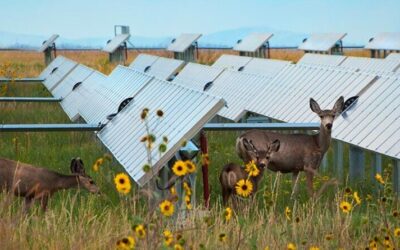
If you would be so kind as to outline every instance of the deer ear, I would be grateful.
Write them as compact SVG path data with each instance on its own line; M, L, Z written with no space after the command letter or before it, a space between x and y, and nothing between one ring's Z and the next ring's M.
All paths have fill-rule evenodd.
M344 98L342 95L335 103L333 109L332 109L334 113L339 114L343 111L344 105Z
M243 144L247 152L248 151L254 151L252 152L256 151L253 144L245 138L243 138Z
M279 151L280 145L280 141L277 139L273 141L270 147L271 151L271 152L275 152Z
M310 107L312 111L316 113L320 113L321 111L319 104L312 98L310 98Z
M70 167L71 171L71 173L82 175L85 175L85 170L83 164L83 162L79 159L72 159Z

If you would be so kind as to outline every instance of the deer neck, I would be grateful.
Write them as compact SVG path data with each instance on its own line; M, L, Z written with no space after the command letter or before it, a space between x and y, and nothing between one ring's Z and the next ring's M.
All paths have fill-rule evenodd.
M60 177L56 186L57 186L57 189L65 189L76 188L78 187L80 183L79 181L79 177L75 175L64 175Z
M331 131L328 131L321 123L320 128L320 132L318 135L318 139L317 141L319 149L323 152L321 153L326 153L330 145L331 139Z

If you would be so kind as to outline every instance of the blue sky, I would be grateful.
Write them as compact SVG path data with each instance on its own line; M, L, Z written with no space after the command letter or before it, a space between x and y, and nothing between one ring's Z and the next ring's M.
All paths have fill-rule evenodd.
M195 1L171 0L71 0L0 0L0 31L39 35L46 35L56 33L69 38L100 37L113 35L113 24L126 24L131 26L131 33L136 35L154 37L173 36L183 32L197 32L205 34L230 29L259 26L282 30L307 33L318 32L346 32L354 36L368 38L379 32L400 32L400 0L286 0L199 0Z

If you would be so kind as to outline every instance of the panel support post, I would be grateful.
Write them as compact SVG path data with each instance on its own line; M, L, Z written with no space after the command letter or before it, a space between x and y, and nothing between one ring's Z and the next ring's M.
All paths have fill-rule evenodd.
M343 156L344 154L343 146L343 142L337 140L335 144L334 145L334 161L335 171L337 178L341 181L343 180L344 176Z
M375 175L378 174L382 174L382 156L379 154L378 153L374 153L371 163L372 165L371 167L373 171L372 170L372 174L371 178L373 182L375 179Z
M202 157L202 165L203 185L203 194L206 208L209 208L210 196L209 186L208 173L208 163L209 165L208 156L208 149L206 133L203 129L200 133L200 145Z
M400 160L394 160L393 169L393 181L392 179L393 185L393 189L397 196L400 196L400 184L399 186L400 178Z
M350 164L349 175L350 181L359 180L364 178L365 170L365 162L364 151L360 148L354 146L350 146L350 152L349 158Z

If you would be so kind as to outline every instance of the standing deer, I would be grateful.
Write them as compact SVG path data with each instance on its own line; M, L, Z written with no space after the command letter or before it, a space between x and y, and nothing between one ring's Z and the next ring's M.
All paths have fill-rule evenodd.
M292 197L297 191L297 183L300 171L306 172L307 188L310 197L314 197L313 182L313 178L316 174L324 155L328 150L331 140L331 134L334 118L343 111L344 103L344 98L340 97L335 103L333 109L329 110L321 110L320 106L314 99L310 99L310 109L317 114L321 118L320 126L320 130L319 134L312 135L302 134L283 134L265 131L255 130L247 131L238 138L236 144L236 150L240 158L245 162L249 161L251 157L246 149L245 140L251 140L257 148L266 148L269 142L278 139L280 142L280 150L271 157L268 169L277 172L288 173L292 173L292 178L293 188ZM320 189L318 196L328 185L333 183L329 182ZM337 180L331 180L334 184Z
M259 150L255 147L251 139L247 140L246 138L243 138L242 143L248 157L248 159L246 162L254 161L260 172L257 176L253 176L249 177L249 173L245 171L243 167L239 165L234 163L230 163L224 166L220 175L220 182L222 190L223 202L224 206L227 204L231 195L235 193L235 186L239 180L249 178L253 185L253 194L257 191L259 182L262 178L264 170L269 165L272 153L278 151L280 147L280 141L276 140L270 144L266 142L266 149L263 145L263 149Z
M46 211L48 200L52 194L62 189L76 188L83 187L92 193L99 193L99 189L91 178L85 172L84 165L80 157L72 159L70 167L72 175L66 175L55 172L45 168L41 168L26 164L6 159L0 159L0 191L3 189L17 196L23 197L25 198L24 209L26 213L34 202L39 200L43 211Z

